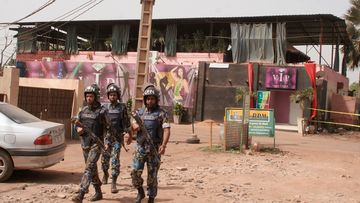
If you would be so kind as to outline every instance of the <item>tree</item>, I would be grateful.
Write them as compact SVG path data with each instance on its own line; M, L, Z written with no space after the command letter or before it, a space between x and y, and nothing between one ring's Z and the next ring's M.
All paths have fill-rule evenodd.
M4 64L3 63L4 56L4 53L8 47L12 44L12 40L14 39L11 39L10 41L8 36L5 36L5 43L3 48L0 53L0 66L1 68ZM12 54L11 58L13 56Z
M349 50L344 50L346 54L345 59L350 68L353 69L358 66L358 65L360 61L360 29L359 31L360 24L360 0L351 0L352 5L345 15L345 17L347 25L347 31L349 35L353 45L347 48Z
M349 89L352 93L352 96L357 96L359 91L359 83L358 82L354 82L350 85Z

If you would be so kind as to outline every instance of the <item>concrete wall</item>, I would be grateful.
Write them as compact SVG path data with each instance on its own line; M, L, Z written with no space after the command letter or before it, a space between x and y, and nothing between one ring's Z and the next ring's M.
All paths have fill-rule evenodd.
M29 87L46 88L62 89L67 90L75 90L74 100L72 110L72 116L78 115L77 114L79 110L82 105L84 99L83 92L84 88L83 81L79 80L63 79L53 79L31 78L20 78L19 82L19 86Z
M330 68L326 66L317 66L317 72L319 71L323 71L325 75L322 78L327 81L327 84L326 109L331 109L333 104L332 100L333 94L339 94L345 96L348 94L349 86L349 79L335 71ZM343 83L343 89L340 91L338 91L338 83Z
M359 103L359 98L354 97L337 95L338 94L333 94L331 99L332 101L332 105L331 110L334 111L350 113L359 113L358 105ZM353 124L358 124L358 116L345 115L341 114L334 113L330 113L330 118L335 122Z
M2 94L6 95L5 98L5 100L6 102L11 104L17 106L18 102L19 82L19 70L15 68L5 68L2 77L0 77L0 94Z

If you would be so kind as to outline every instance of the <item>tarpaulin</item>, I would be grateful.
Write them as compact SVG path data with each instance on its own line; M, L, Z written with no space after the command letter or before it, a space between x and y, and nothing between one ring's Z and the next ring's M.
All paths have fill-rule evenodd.
M252 63L249 63L248 66L248 83L249 87L250 103L250 108L253 108L254 107L253 102L252 92L253 76L253 67Z

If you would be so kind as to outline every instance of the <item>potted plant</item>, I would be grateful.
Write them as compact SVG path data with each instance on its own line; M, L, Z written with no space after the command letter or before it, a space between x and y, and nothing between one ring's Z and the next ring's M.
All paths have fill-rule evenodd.
M306 108L306 107L310 106L312 99L313 94L313 90L311 86L307 88L300 90L298 90L290 95L290 99L292 102L299 103L300 107L302 111L302 117L297 119L298 133L302 134L303 135L305 128L304 124L305 120L304 116L304 112Z
M180 123L182 114L183 114L184 108L181 103L176 102L173 108L173 115L174 123L178 124Z

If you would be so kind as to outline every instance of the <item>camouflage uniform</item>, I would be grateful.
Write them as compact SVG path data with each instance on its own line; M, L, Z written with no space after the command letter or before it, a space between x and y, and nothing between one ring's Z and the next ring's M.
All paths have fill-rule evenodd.
M108 151L110 152L109 155L103 153L101 158L102 168L105 174L108 170L110 165L109 162L111 158L112 179L116 179L119 175L120 171L120 152L123 141L123 133L129 131L130 127L130 119L128 115L126 105L122 103L116 103L115 105L111 104L107 106L109 117L111 121L112 130L113 135L107 140L105 140L105 144L109 145Z
M81 145L83 152L84 159L86 163L85 170L83 176L81 180L79 195L71 200L77 202L81 202L83 198L86 191L87 191L91 182L94 187L96 193L92 199L98 200L102 198L101 187L101 182L98 175L97 162L101 154L101 149L95 141L85 132L80 137ZM104 131L108 131L111 125L108 116L107 110L95 99L94 104L84 106L78 115L78 120L87 128L91 130L94 134L100 138L100 140L104 140ZM85 95L90 92L86 92L87 89L85 89ZM107 132L107 137L109 134Z
M149 198L155 198L157 194L157 185L158 183L157 176L160 165L160 157L158 154L158 149L162 142L163 136L163 128L170 128L168 117L166 111L158 106L152 110L146 108L142 108L137 111L138 114L141 118L143 120L144 126L147 130L151 138L154 145L153 147L148 141L146 141L144 133L140 131L137 135L134 156L132 162L132 169L131 173L132 181L133 186L137 188L142 188L144 180L141 176L146 162L147 166L148 174L147 180L148 194Z
M91 136L85 134L80 137L81 141L81 146L83 150L83 154L86 164L84 175L81 182L81 188L86 190L89 186L91 180L94 187L101 186L101 182L98 175L97 164L96 164L100 156L101 152L100 147L89 137ZM104 125L108 125L106 123L107 110L98 103L93 106L94 107L85 106L80 112L78 117L80 122L85 126L92 130L96 135L103 139Z

